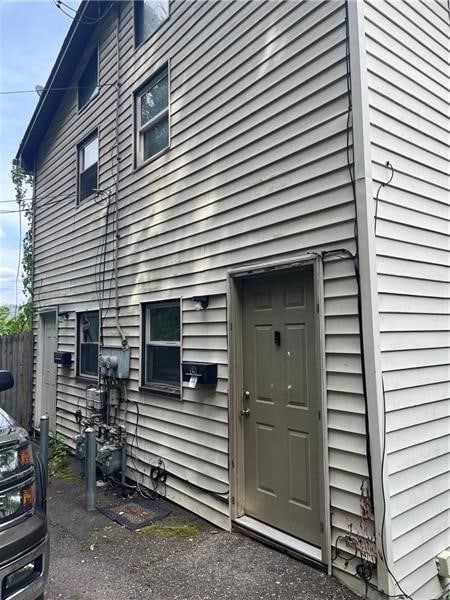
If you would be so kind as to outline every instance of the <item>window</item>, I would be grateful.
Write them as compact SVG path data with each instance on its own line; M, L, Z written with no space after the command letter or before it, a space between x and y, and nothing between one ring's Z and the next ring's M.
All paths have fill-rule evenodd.
M77 314L77 375L82 377L93 378L97 378L98 374L99 335L99 311L87 311Z
M78 191L78 202L81 202L90 196L96 193L95 191L98 186L98 135L95 133L79 145L78 150L78 170L79 174Z
M179 395L180 391L180 301L174 301L153 303L144 305L143 317L144 321L145 342L143 350L143 376L142 385L147 388L162 392Z
M169 121L168 98L168 72L166 67L163 71L156 75L144 89L137 94L137 134L138 138L137 159L137 164L139 165L169 146Z
M78 105L79 109L83 108L98 92L98 49L96 49L89 61L83 73L78 82Z
M168 18L169 12L169 0L137 0L134 5L135 9L135 33L136 45L138 45L154 33L159 26Z

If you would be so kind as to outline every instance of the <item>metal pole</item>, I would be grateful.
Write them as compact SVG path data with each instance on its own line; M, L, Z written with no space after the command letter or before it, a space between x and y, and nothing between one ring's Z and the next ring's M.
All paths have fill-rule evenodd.
M126 469L127 451L126 444L126 440L124 440L122 444L121 453L121 482L122 488L125 488L126 480L125 481Z
M48 479L48 461L49 439L49 416L46 414L41 416L40 423L40 456L43 464L44 470L44 482L45 490L47 489Z
M89 427L85 430L86 442L85 469L85 494L86 510L91 511L95 510L96 496L96 432L94 428Z

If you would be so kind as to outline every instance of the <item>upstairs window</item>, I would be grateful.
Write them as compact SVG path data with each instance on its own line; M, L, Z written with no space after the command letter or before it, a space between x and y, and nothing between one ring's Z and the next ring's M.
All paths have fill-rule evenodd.
M135 33L136 45L140 44L154 33L159 26L169 17L169 0L138 0L134 2L135 16Z
M144 365L142 385L146 388L165 393L176 395L180 395L180 301L174 301L149 303L145 305L143 314L144 322L145 342L143 352L143 361Z
M98 49L96 49L89 61L83 73L78 82L78 105L79 109L83 108L98 92Z
M78 190L78 202L80 203L89 197L95 194L98 187L98 136L96 132L80 144L78 148L78 169L79 173Z
M138 93L136 97L137 129L137 165L140 165L169 146L169 107L168 72L167 67L150 80L144 89Z
M88 311L77 314L77 375L81 377L92 378L97 378L98 373L99 337L99 311Z

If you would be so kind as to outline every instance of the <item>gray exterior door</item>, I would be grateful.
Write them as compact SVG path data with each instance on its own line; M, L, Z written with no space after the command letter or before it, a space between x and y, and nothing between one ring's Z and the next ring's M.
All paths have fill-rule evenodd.
M57 349L56 328L56 317L55 313L43 313L42 317L42 369L41 414L47 413L49 417L49 428L52 433L56 435L56 371L57 367L54 361L54 353Z
M319 458L319 397L317 381L313 269L244 280L243 285L243 348L244 388L242 417L244 424L245 514L280 530L317 546L321 546L321 528L320 475L322 468Z

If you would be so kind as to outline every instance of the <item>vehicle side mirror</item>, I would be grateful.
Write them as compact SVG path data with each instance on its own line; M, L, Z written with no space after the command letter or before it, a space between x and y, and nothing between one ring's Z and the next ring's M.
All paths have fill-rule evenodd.
M0 391L3 391L12 388L14 385L14 379L10 371L4 370L0 370Z

